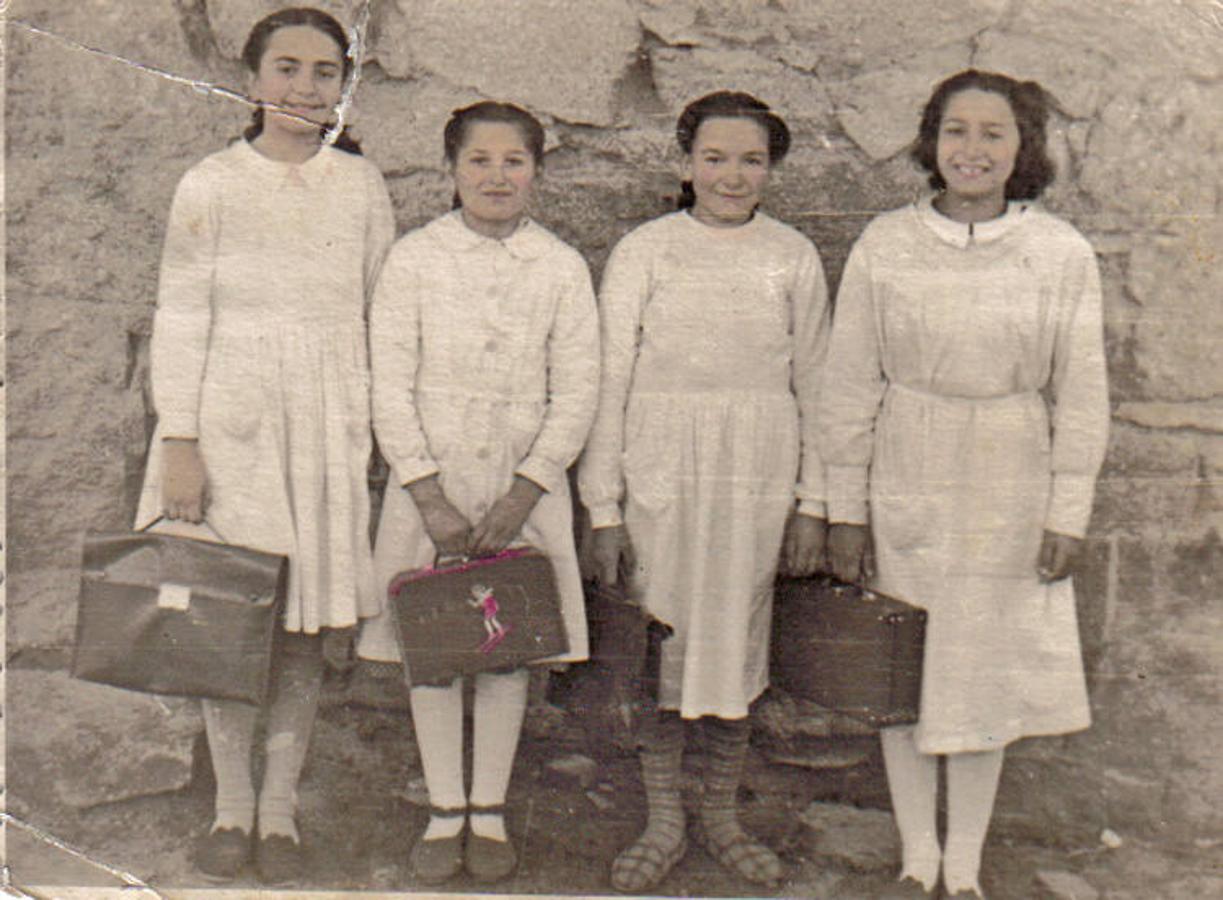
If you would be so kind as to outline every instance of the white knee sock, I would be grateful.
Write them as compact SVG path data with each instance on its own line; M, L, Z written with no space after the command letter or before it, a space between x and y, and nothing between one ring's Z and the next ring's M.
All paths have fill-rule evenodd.
M262 838L278 833L299 840L295 820L298 785L308 749L312 728L318 709L323 669L321 641L303 642L304 652L284 653L276 663L272 699L269 709L266 742L266 769L259 797L259 831Z
M892 804L902 843L903 859L901 877L911 877L919 881L929 890L933 890L937 882L941 853L937 836L937 800L938 766L937 756L918 752L914 738L914 730L910 725L881 729L880 735Z
M529 680L529 670L522 668L506 674L482 673L476 676L475 687L472 788L469 800L473 806L498 806L504 804L527 703ZM471 814L471 832L480 836L503 841L507 840L502 814Z
M419 686L411 688L410 699L414 727L431 806L458 810L466 805L463 781L463 683L461 678L446 686ZM466 819L462 816L439 817L431 815L424 837L428 840L452 837L460 832Z
M992 813L1003 761L1003 750L984 752L954 754L947 756L948 800L948 831L943 863L944 885L949 893L967 890L980 891L978 880L982 850Z
M204 700L202 706L212 765L216 780L215 817L212 830L237 827L249 835L252 831L255 811L255 798L252 780L251 750L259 709L255 705L234 701Z

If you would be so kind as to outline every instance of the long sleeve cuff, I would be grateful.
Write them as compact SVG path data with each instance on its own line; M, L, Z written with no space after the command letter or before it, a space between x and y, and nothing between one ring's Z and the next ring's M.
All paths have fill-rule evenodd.
M609 501L587 506L591 525L595 529L623 525L623 518L619 504L613 501Z
M198 417L192 413L175 413L161 412L159 416L160 431L164 438L198 439Z
M797 509L797 513L823 519L827 519L828 515L827 510L827 505L824 501L807 499L800 499Z
M1095 477L1087 475L1062 473L1054 473L1051 494L1045 524L1047 530L1077 538L1085 536L1090 517L1095 487Z
M554 493L558 490L566 477L565 471L553 463L537 455L529 455L515 468L515 473L533 482L547 492Z
M866 466L827 465L828 521L852 524L868 524L868 470Z
M421 459L396 463L393 467L398 483L403 486L440 473L440 469L432 459Z

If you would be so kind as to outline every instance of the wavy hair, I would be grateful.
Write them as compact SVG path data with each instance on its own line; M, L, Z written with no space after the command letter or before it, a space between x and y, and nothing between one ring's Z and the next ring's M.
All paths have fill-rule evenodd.
M1020 141L1014 169L1005 186L1005 197L1009 200L1036 200L1054 179L1056 168L1047 151L1046 127L1049 113L1049 102L1047 92L1036 81L1020 81L1003 74L968 69L946 79L937 86L924 107L917 138L910 150L910 158L928 174L928 183L934 190L943 191L947 184L938 170L937 155L938 135L947 104L954 95L972 89L998 94L1007 100L1017 123Z

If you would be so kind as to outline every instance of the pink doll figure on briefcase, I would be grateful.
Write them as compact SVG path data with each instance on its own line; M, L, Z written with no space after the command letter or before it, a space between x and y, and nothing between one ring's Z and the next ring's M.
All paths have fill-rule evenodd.
M512 548L490 557L464 560L401 573L392 580L387 590L397 625L396 632L411 684L447 684L459 675L510 668L567 652L568 648L553 571L547 556L533 548Z

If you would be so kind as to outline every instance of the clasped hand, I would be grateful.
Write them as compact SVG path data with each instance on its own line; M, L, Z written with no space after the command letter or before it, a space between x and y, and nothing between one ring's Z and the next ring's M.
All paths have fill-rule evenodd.
M446 497L435 475L412 483L407 486L420 513L426 531L440 556L486 556L498 553L516 538L543 492L542 488L525 478L516 475L510 490L493 504L480 521L473 525Z

